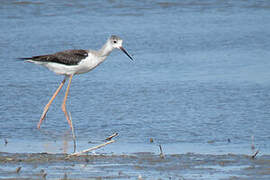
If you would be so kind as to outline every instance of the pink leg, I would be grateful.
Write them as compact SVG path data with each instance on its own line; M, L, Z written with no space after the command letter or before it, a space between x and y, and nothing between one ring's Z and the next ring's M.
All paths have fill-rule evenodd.
M49 102L48 103L44 108L44 110L42 114L39 122L37 126L38 129L40 129L40 127L42 123L42 122L44 119L46 115L46 113L47 113L50 106L53 101L62 88L66 80L66 76L63 81L62 81L60 85L53 95Z
M69 77L69 81L66 91L64 99L62 105L62 111L64 112L69 125L71 128L72 130L72 124L69 117L68 113L66 109L66 102L70 87L73 76L74 75L70 75Z

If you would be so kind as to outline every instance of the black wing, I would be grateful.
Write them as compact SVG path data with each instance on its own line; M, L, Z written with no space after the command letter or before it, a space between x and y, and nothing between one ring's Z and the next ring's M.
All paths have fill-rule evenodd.
M81 50L69 50L58 52L54 54L46 55L35 56L28 58L19 58L19 59L36 61L39 62L53 62L68 65L77 65L81 60L85 59L88 55L88 51L87 50L83 50L79 49Z

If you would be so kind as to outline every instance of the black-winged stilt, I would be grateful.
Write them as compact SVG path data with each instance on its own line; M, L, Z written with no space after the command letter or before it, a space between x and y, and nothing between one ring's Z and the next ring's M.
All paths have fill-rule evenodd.
M56 73L56 74L65 75L64 79L47 104L44 109L37 127L39 129L46 115L51 104L63 86L67 78L69 78L68 84L62 105L62 109L71 128L72 128L72 124L69 116L66 109L66 102L70 87L72 79L74 75L79 74L85 73L90 71L103 62L112 51L117 48L121 50L132 60L132 58L122 46L123 40L117 36L112 35L103 46L100 50L94 51L96 50L67 50L58 52L54 54L35 56L27 58L18 58L20 59L47 67L50 70Z

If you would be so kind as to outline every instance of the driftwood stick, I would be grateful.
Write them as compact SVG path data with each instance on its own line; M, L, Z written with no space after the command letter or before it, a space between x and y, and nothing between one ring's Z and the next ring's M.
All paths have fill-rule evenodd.
M112 143L116 141L114 140L110 140L112 141L109 141L105 143L98 145L94 147L92 147L88 149L75 153L72 154L67 157L74 156L78 156L84 153L86 153L100 148L107 145Z
M115 133L105 139L107 141L109 141L114 137L118 135L118 133Z
M163 151L161 145L159 145L160 151L160 158L163 159L165 158L165 154L164 156Z
M252 159L256 159L255 158L259 152L259 150L257 150L251 157Z
M74 149L73 153L77 152L76 151L76 138L73 125L71 113L69 111L69 115L71 124L71 127L73 140L74 147L73 145Z

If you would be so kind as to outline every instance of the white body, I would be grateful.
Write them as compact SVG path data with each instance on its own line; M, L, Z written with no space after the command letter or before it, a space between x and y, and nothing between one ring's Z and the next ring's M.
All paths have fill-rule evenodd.
M87 58L82 60L78 65L69 65L61 64L53 62L40 62L29 60L27 61L42 65L46 67L57 74L61 75L65 75L82 74L90 71L96 67L105 60L107 56L96 56L94 52L89 52Z
M121 49L132 61L132 57L126 52L122 46L122 41L123 40L116 36L111 36L101 49L97 51L93 50L88 50L88 56L84 59L81 60L78 64L74 65L70 65L54 62L45 62L32 60L28 60L26 61L45 66L46 67L57 74L69 76L72 75L85 73L90 71L96 67L106 59L107 57L111 52L114 48Z

